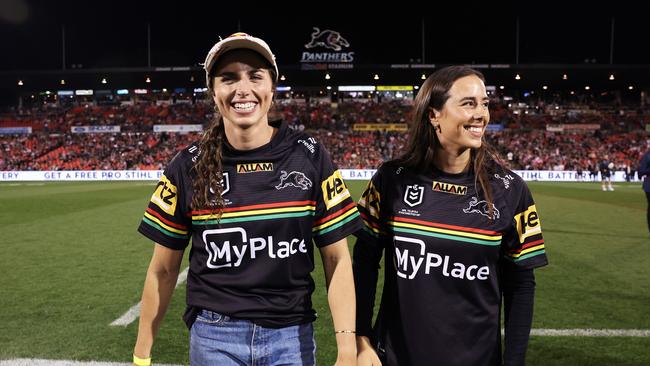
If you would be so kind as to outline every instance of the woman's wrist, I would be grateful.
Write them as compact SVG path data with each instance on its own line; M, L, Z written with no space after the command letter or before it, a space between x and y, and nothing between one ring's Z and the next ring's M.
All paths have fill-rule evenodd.
M133 356L133 364L134 364L138 366L151 366L151 358L150 356L145 358L139 357L134 353Z

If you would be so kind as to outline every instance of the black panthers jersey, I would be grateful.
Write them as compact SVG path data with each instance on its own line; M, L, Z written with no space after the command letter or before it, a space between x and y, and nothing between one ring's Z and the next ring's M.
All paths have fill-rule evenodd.
M187 282L187 303L191 309L203 308L238 318L247 319L266 327L281 327L313 321L315 317L310 298L315 286L310 274L314 268L313 240L318 248L336 242L362 227L358 212L340 173L332 162L326 150L313 138L290 129L283 121L271 142L253 150L237 151L226 143L223 149L223 197L225 204L219 220L212 210L191 210L192 186L192 167L200 152L196 143L184 149L170 162L157 186L139 227L140 232L157 243L176 250L183 250L191 239L190 264Z
M354 253L354 264L358 306L357 331L374 339L377 350L388 365L501 365L500 339L501 269L505 263L527 269L547 264L539 215L527 186L519 176L509 170L501 169L490 177L492 205L476 192L474 174L449 174L436 170L427 176L401 167L383 165L368 184L358 206L366 228L359 233ZM378 266L383 253L385 257L385 278L381 306L374 329L370 327Z

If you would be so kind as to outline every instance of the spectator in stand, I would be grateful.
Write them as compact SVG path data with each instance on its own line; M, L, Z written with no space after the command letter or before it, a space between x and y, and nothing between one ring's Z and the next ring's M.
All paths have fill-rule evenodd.
M583 170L582 165L578 163L576 166L576 172L578 182L583 180Z

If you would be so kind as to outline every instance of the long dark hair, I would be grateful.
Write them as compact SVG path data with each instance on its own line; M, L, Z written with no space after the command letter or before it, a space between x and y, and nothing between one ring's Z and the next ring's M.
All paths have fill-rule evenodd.
M449 91L455 81L466 76L476 76L485 82L485 78L481 72L466 66L450 66L441 69L431 74L422 85L415 99L414 114L409 130L409 139L404 153L400 157L390 162L396 165L413 168L419 171L429 171L433 168L436 151L440 146L440 142L430 122L429 115L431 108L441 111L449 97ZM499 158L496 152L482 136L481 148L471 148L470 159L475 177L485 198L490 203L489 207L492 212L492 196L489 184L489 178L495 166L504 166L503 160Z
M193 171L195 174L193 178L193 193L191 205L193 210L200 210L205 209L216 213L219 217L224 206L224 201L222 196L224 187L223 178L223 167L222 163L225 134L223 119L215 104L214 109L215 112L208 128L205 130L199 143L199 155L193 167ZM266 65L271 77L272 83L272 89L274 93L277 83L277 75L273 66L265 60ZM211 103L213 103L214 92L213 88L215 76L210 75L208 82L208 97Z

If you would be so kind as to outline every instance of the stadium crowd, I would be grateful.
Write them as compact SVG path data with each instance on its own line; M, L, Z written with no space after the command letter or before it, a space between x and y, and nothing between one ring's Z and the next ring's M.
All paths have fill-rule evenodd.
M198 133L153 132L153 125L197 124L203 125L212 118L212 108L208 103L170 103L152 103L107 106L83 105L66 108L51 106L7 112L0 115L0 127L31 127L33 133L20 135L0 135L0 171L23 170L62 170L161 169L177 151L198 138ZM605 155L609 155L618 170L635 169L648 135L644 130L646 123L650 124L650 114L633 109L617 109L610 106L567 105L559 107L553 103L537 103L524 109L502 100L496 100L491 105L492 123L504 128L487 132L486 138L501 154L513 169L556 170L592 170ZM361 123L407 123L411 117L411 102L402 100L366 100L335 103L277 102L272 116L287 120L292 128L305 129L330 150L333 160L342 168L360 169L377 167L381 162L397 156L402 150L408 137L406 132L393 130L355 130L354 125ZM119 126L120 133L72 133L74 126ZM561 124L592 125L585 130L549 131L546 126Z

